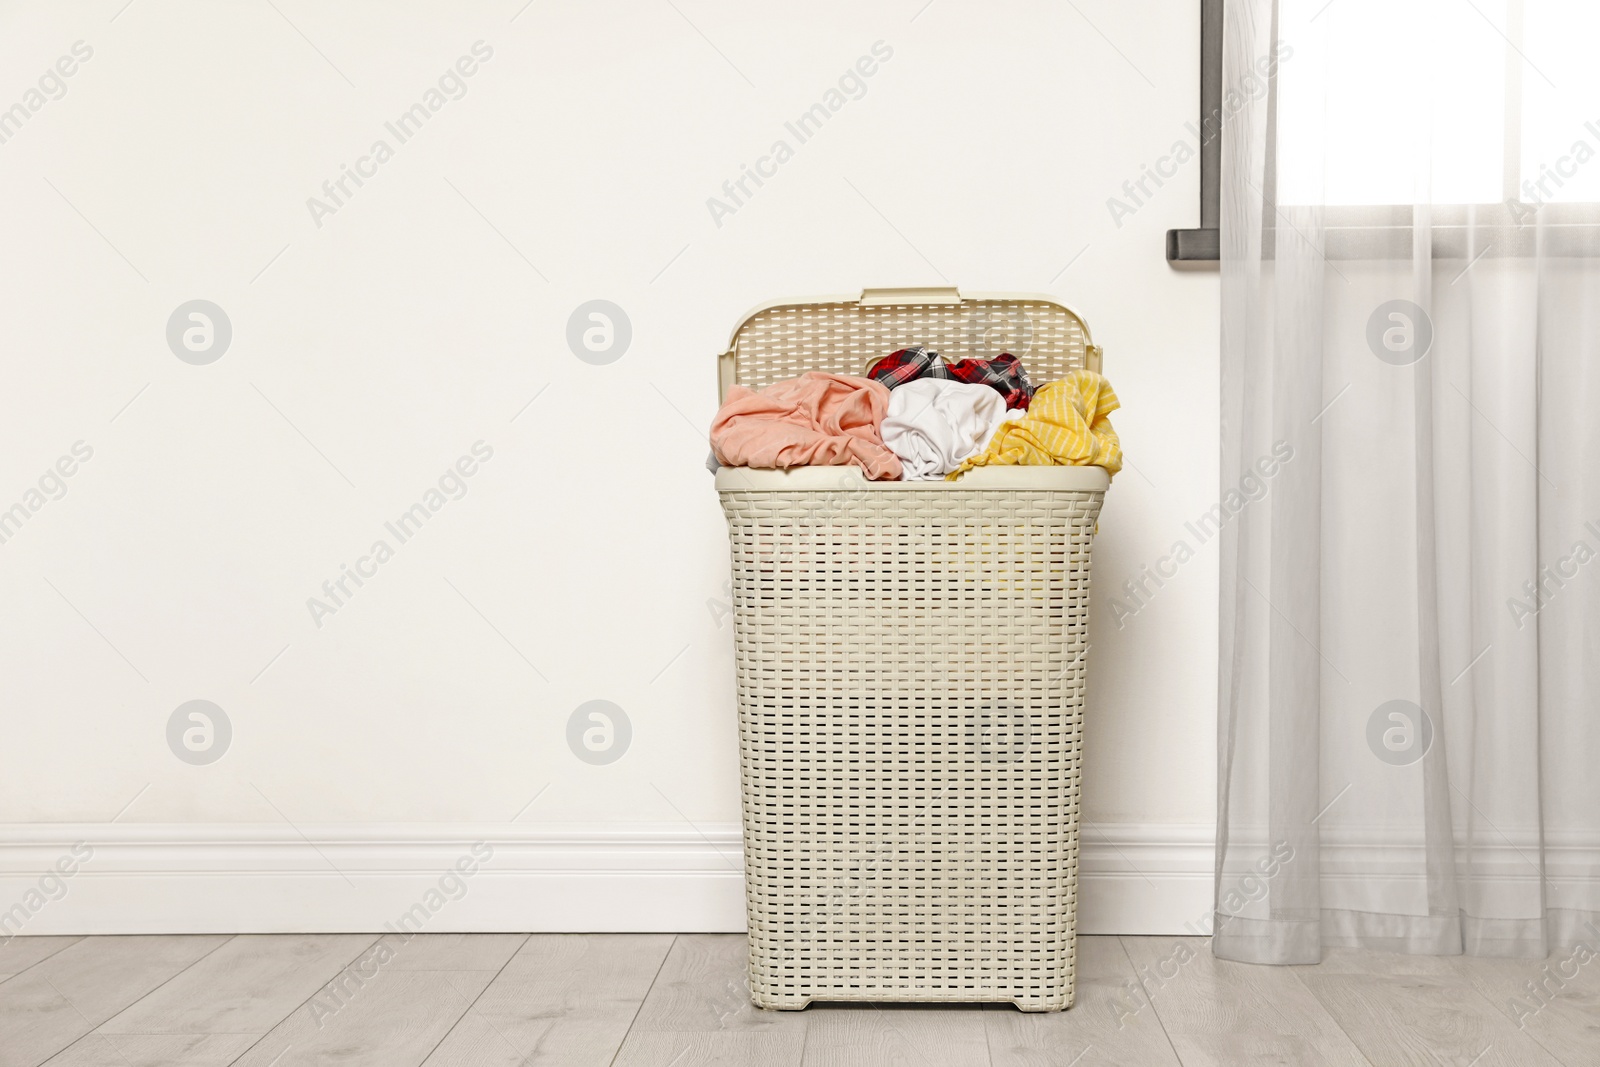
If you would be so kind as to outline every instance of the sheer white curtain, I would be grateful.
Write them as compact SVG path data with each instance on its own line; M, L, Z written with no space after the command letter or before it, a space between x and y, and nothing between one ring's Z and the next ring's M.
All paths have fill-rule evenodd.
M1596 5L1569 0L1227 0L1225 33L1222 240L1223 496L1246 503L1223 529L1220 662L1219 851L1214 951L1225 958L1272 963L1316 962L1323 946L1356 945L1404 952L1542 956L1582 941L1600 950L1600 217L1600 88L1589 50L1600 36Z

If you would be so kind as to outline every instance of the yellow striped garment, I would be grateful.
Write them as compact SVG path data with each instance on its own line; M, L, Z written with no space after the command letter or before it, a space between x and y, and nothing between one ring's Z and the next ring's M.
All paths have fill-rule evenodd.
M1081 369L1072 371L1066 378L1043 385L1034 395L1024 417L1001 424L984 450L968 459L946 479L953 480L972 467L991 465L1100 465L1112 476L1122 468L1122 453L1119 440L1107 416L1121 405L1107 380L1098 373Z

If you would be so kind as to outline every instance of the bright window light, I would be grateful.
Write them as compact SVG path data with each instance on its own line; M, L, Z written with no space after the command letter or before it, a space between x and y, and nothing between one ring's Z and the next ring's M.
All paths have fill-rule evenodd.
M1509 43L1524 30L1508 24L1508 7L1521 10L1524 23L1549 27L1573 57L1594 36L1572 32L1572 0L1368 0L1283 0L1280 35L1294 52L1279 65L1277 196L1280 203L1350 205L1499 203L1507 197L1507 61L1522 63Z
M1572 0L1525 0L1521 71L1524 116L1521 151L1521 176L1526 185L1517 191L1521 199L1529 203L1600 202L1600 70L1592 54L1600 29L1600 5Z

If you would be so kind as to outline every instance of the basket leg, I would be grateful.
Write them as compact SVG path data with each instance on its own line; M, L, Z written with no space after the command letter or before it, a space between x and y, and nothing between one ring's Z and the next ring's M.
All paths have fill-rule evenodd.
M1075 1002L1074 991L1070 991L1063 996L1042 996L1015 998L1011 1001L1019 1011L1029 1013L1050 1013L1063 1011L1072 1008Z
M810 996L797 993L785 994L777 994L763 993L752 990L751 1001L754 1006L763 1010L780 1011L799 1011L808 1006L812 1000Z

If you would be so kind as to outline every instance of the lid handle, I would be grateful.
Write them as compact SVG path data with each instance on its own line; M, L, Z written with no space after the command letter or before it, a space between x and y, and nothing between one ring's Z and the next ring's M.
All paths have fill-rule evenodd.
M858 302L860 306L917 305L959 305L963 299L955 286L943 287L864 288Z

